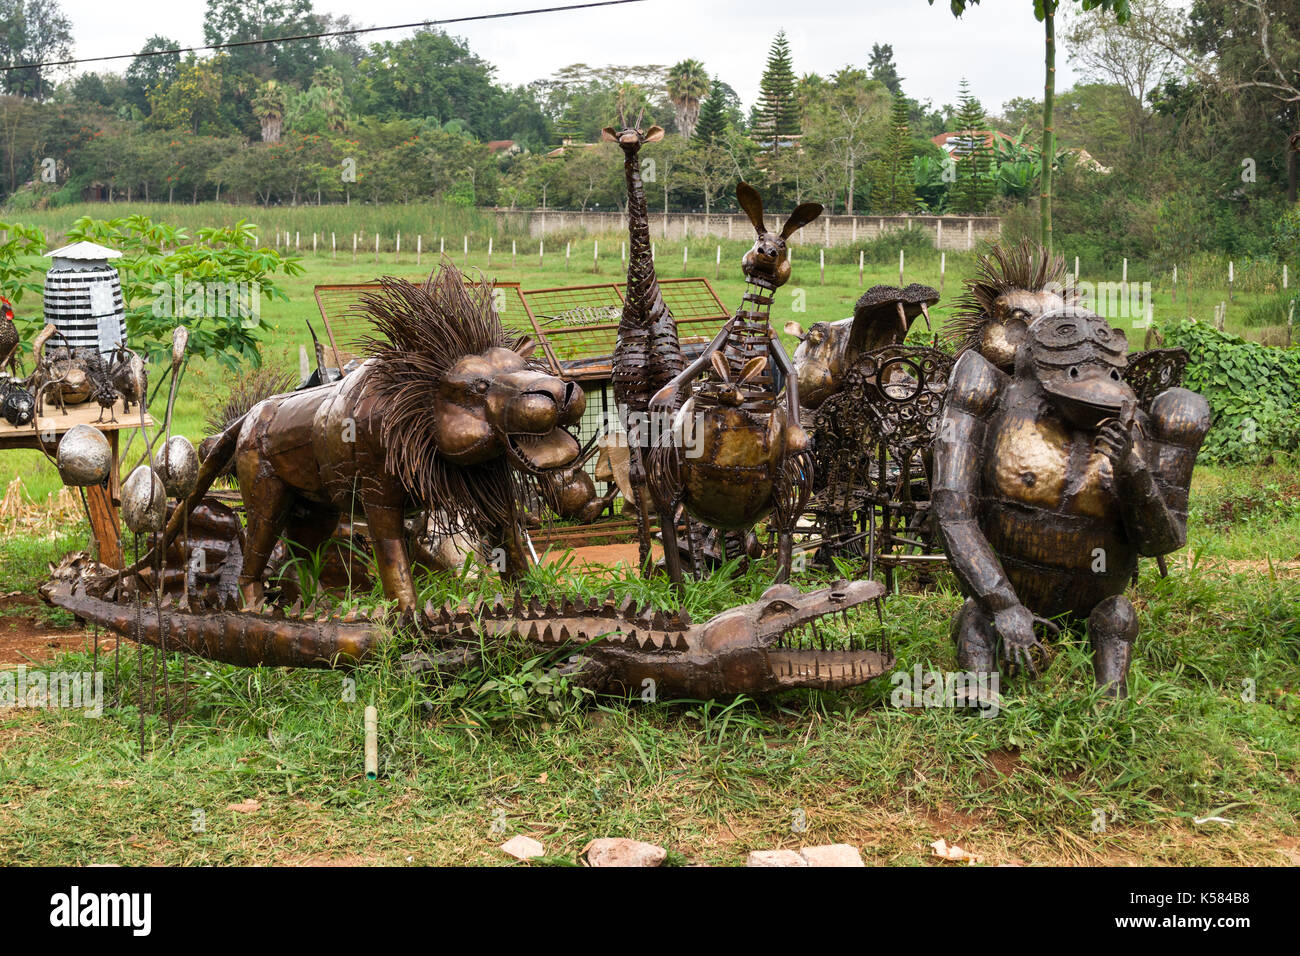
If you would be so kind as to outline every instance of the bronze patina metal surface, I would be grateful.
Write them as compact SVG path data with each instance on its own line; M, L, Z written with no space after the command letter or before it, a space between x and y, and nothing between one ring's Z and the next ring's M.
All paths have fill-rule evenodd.
M562 654L563 649L573 649L562 670L579 685L609 693L704 699L742 693L759 694L797 688L839 689L863 683L891 669L895 660L887 645L869 649L856 615L867 602L880 598L884 589L873 581L844 581L805 593L787 585L772 586L756 601L730 609L696 625L685 612L655 610L627 600L578 598L546 603L534 599L423 608L417 649L402 658L414 670L452 672L475 662L485 645L532 648L527 653ZM246 666L336 667L360 664L376 651L393 624L374 608L333 615L322 606L237 611L232 603L203 606L191 612L167 605L137 621L131 597L123 593L115 601L102 596L107 569L78 553L66 559L39 592L46 601L131 639L212 660ZM819 624L829 632L841 618L848 632L829 648Z
M648 568L651 545L649 511L651 503L646 487L646 454L650 441L645 418L651 397L682 371L684 364L675 322L662 296L654 264L645 193L641 175L640 148L663 139L664 130L656 125L643 133L638 122L619 130L608 126L602 133L604 140L616 143L623 150L628 202L629 254L626 293L613 356L613 390L618 407L628 424L628 480L634 500L628 502L636 511L641 567ZM672 511L662 523L672 524Z
M846 374L863 355L885 347L903 343L914 320L922 315L929 325L929 307L938 302L939 294L934 288L912 283L905 288L882 285L872 286L856 302L853 316L833 322L817 322L805 332L797 322L786 322L785 331L799 338L800 343L792 357L797 376L801 408L816 411L826 399L843 389Z
M405 539L405 514L418 508L429 511L446 535L467 529L504 551L506 574L519 574L528 564L521 533L519 480L569 465L578 454L578 442L565 428L580 419L585 401L581 388L537 369L515 349L494 309L491 284L469 286L454 265L446 263L423 285L386 277L379 293L364 295L361 308L376 328L366 363L332 384L271 397L259 403L211 443L188 507L196 507L215 478L232 462L246 511L247 530L239 588L247 605L260 604L265 566L282 531L299 547L311 550L333 534L341 513L363 512L385 594L405 612L413 612L415 597ZM179 529L179 514L168 525L169 541Z
M1024 304L1013 307L1003 333L973 340L954 368L934 449L933 503L949 562L967 598L953 625L960 667L986 673L999 666L1038 672L1048 659L1034 622L1059 617L1067 624L1085 621L1093 649L1095 679L1110 695L1123 695L1138 626L1137 614L1124 592L1140 557L1168 554L1185 544L1188 491L1197 452L1210 424L1209 406L1201 396L1180 387L1164 390L1144 409L1123 374L1128 365L1126 336L1099 316L1070 305L1046 311L1030 323L1015 313Z
M819 203L804 203L794 210L779 233L766 229L762 201L755 188L741 181L736 197L756 230L756 241L741 263L747 283L741 306L701 355L652 398L651 410L677 410L684 389L691 395L682 406L677 421L694 430L694 450L687 454L683 435L677 431L653 450L649 485L662 514L673 515L680 503L697 520L724 531L744 531L769 515L779 541L779 582L788 578L791 558L791 530L803 510L812 483L812 461L807 452L808 438L801 425L797 376L770 324L769 313L776 289L788 282L791 270L786 242L794 232L816 219L823 209ZM672 579L680 584L683 572L671 521L664 521L665 563ZM781 403L774 371L784 374L784 399Z

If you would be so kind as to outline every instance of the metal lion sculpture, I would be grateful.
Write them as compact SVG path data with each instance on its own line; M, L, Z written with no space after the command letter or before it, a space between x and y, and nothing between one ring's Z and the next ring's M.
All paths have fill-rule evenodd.
M416 508L432 509L448 535L467 529L504 550L506 575L515 576L527 568L519 508L519 473L533 476L567 466L577 457L579 445L565 427L580 420L586 398L580 387L538 370L514 348L493 306L491 284L469 287L458 269L446 262L424 285L384 277L381 291L363 296L359 310L369 318L377 334L368 342L369 359L351 374L327 385L274 396L259 403L212 442L188 508L196 508L214 479L232 463L246 510L246 542L238 586L245 606L256 607L262 601L264 569L282 532L301 548L313 549L330 536L341 514L363 511L385 595L408 615L416 606L403 517ZM168 539L174 538L180 522L179 512L168 525Z
M1123 375L1127 364L1127 337L1096 314L1069 305L1044 312L1031 322L1009 313L992 346L964 351L953 369L934 452L933 501L945 550L966 600L953 625L960 666L968 670L1040 673L1049 657L1034 625L1056 632L1055 617L1069 626L1086 619L1097 683L1109 695L1123 697L1139 620L1124 592L1141 557L1167 554L1184 546L1190 481L1197 453L1211 422L1208 404L1200 395L1182 388L1165 389L1144 409ZM1009 370L993 359L1009 348Z

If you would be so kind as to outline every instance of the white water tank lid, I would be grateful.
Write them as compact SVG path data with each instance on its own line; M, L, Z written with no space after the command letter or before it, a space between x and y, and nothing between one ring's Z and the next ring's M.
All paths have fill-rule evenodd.
M108 260L121 257L122 252L87 241L79 241L46 253L45 256L54 259L52 270L79 268L96 263L106 265Z

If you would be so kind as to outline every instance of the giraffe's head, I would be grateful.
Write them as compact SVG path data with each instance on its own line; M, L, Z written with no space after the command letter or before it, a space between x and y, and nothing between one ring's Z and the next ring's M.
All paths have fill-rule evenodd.
M748 279L758 279L777 287L789 280L791 268L788 258L787 240L795 231L816 219L824 209L819 203L802 203L792 212L779 233L767 231L763 218L763 203L756 189L743 181L738 184L737 196L740 206L747 214L757 233L757 238L752 248L745 256L742 263L743 272Z
M664 135L664 130L656 125L643 132L639 128L639 123L618 130L613 127L607 127L602 130L602 140L616 143L629 156L634 156L643 144L656 142L662 139Z

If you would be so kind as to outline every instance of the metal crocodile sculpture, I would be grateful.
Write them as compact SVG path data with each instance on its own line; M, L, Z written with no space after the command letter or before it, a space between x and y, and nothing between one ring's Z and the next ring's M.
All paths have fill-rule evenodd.
M575 598L545 605L535 598L437 607L428 603L418 617L418 649L402 656L403 664L416 672L452 672L475 663L486 646L527 646L540 651L573 649L562 668L577 684L603 693L638 694L651 685L657 697L707 698L744 693L761 694L796 688L840 689L861 684L888 671L895 661L887 643L869 650L850 617L885 592L875 581L842 581L805 593L789 585L773 585L755 602L736 606L696 625L687 613L651 609L610 594L603 600ZM320 607L267 608L256 612L235 610L234 604L186 610L165 600L163 606L138 608L128 594L115 601L94 593L106 570L81 555L70 556L39 591L45 601L123 636L158 647L230 664L324 668L355 665L374 655L398 621L381 606L337 616ZM835 616L842 618L847 634L836 632L829 645L817 624Z

